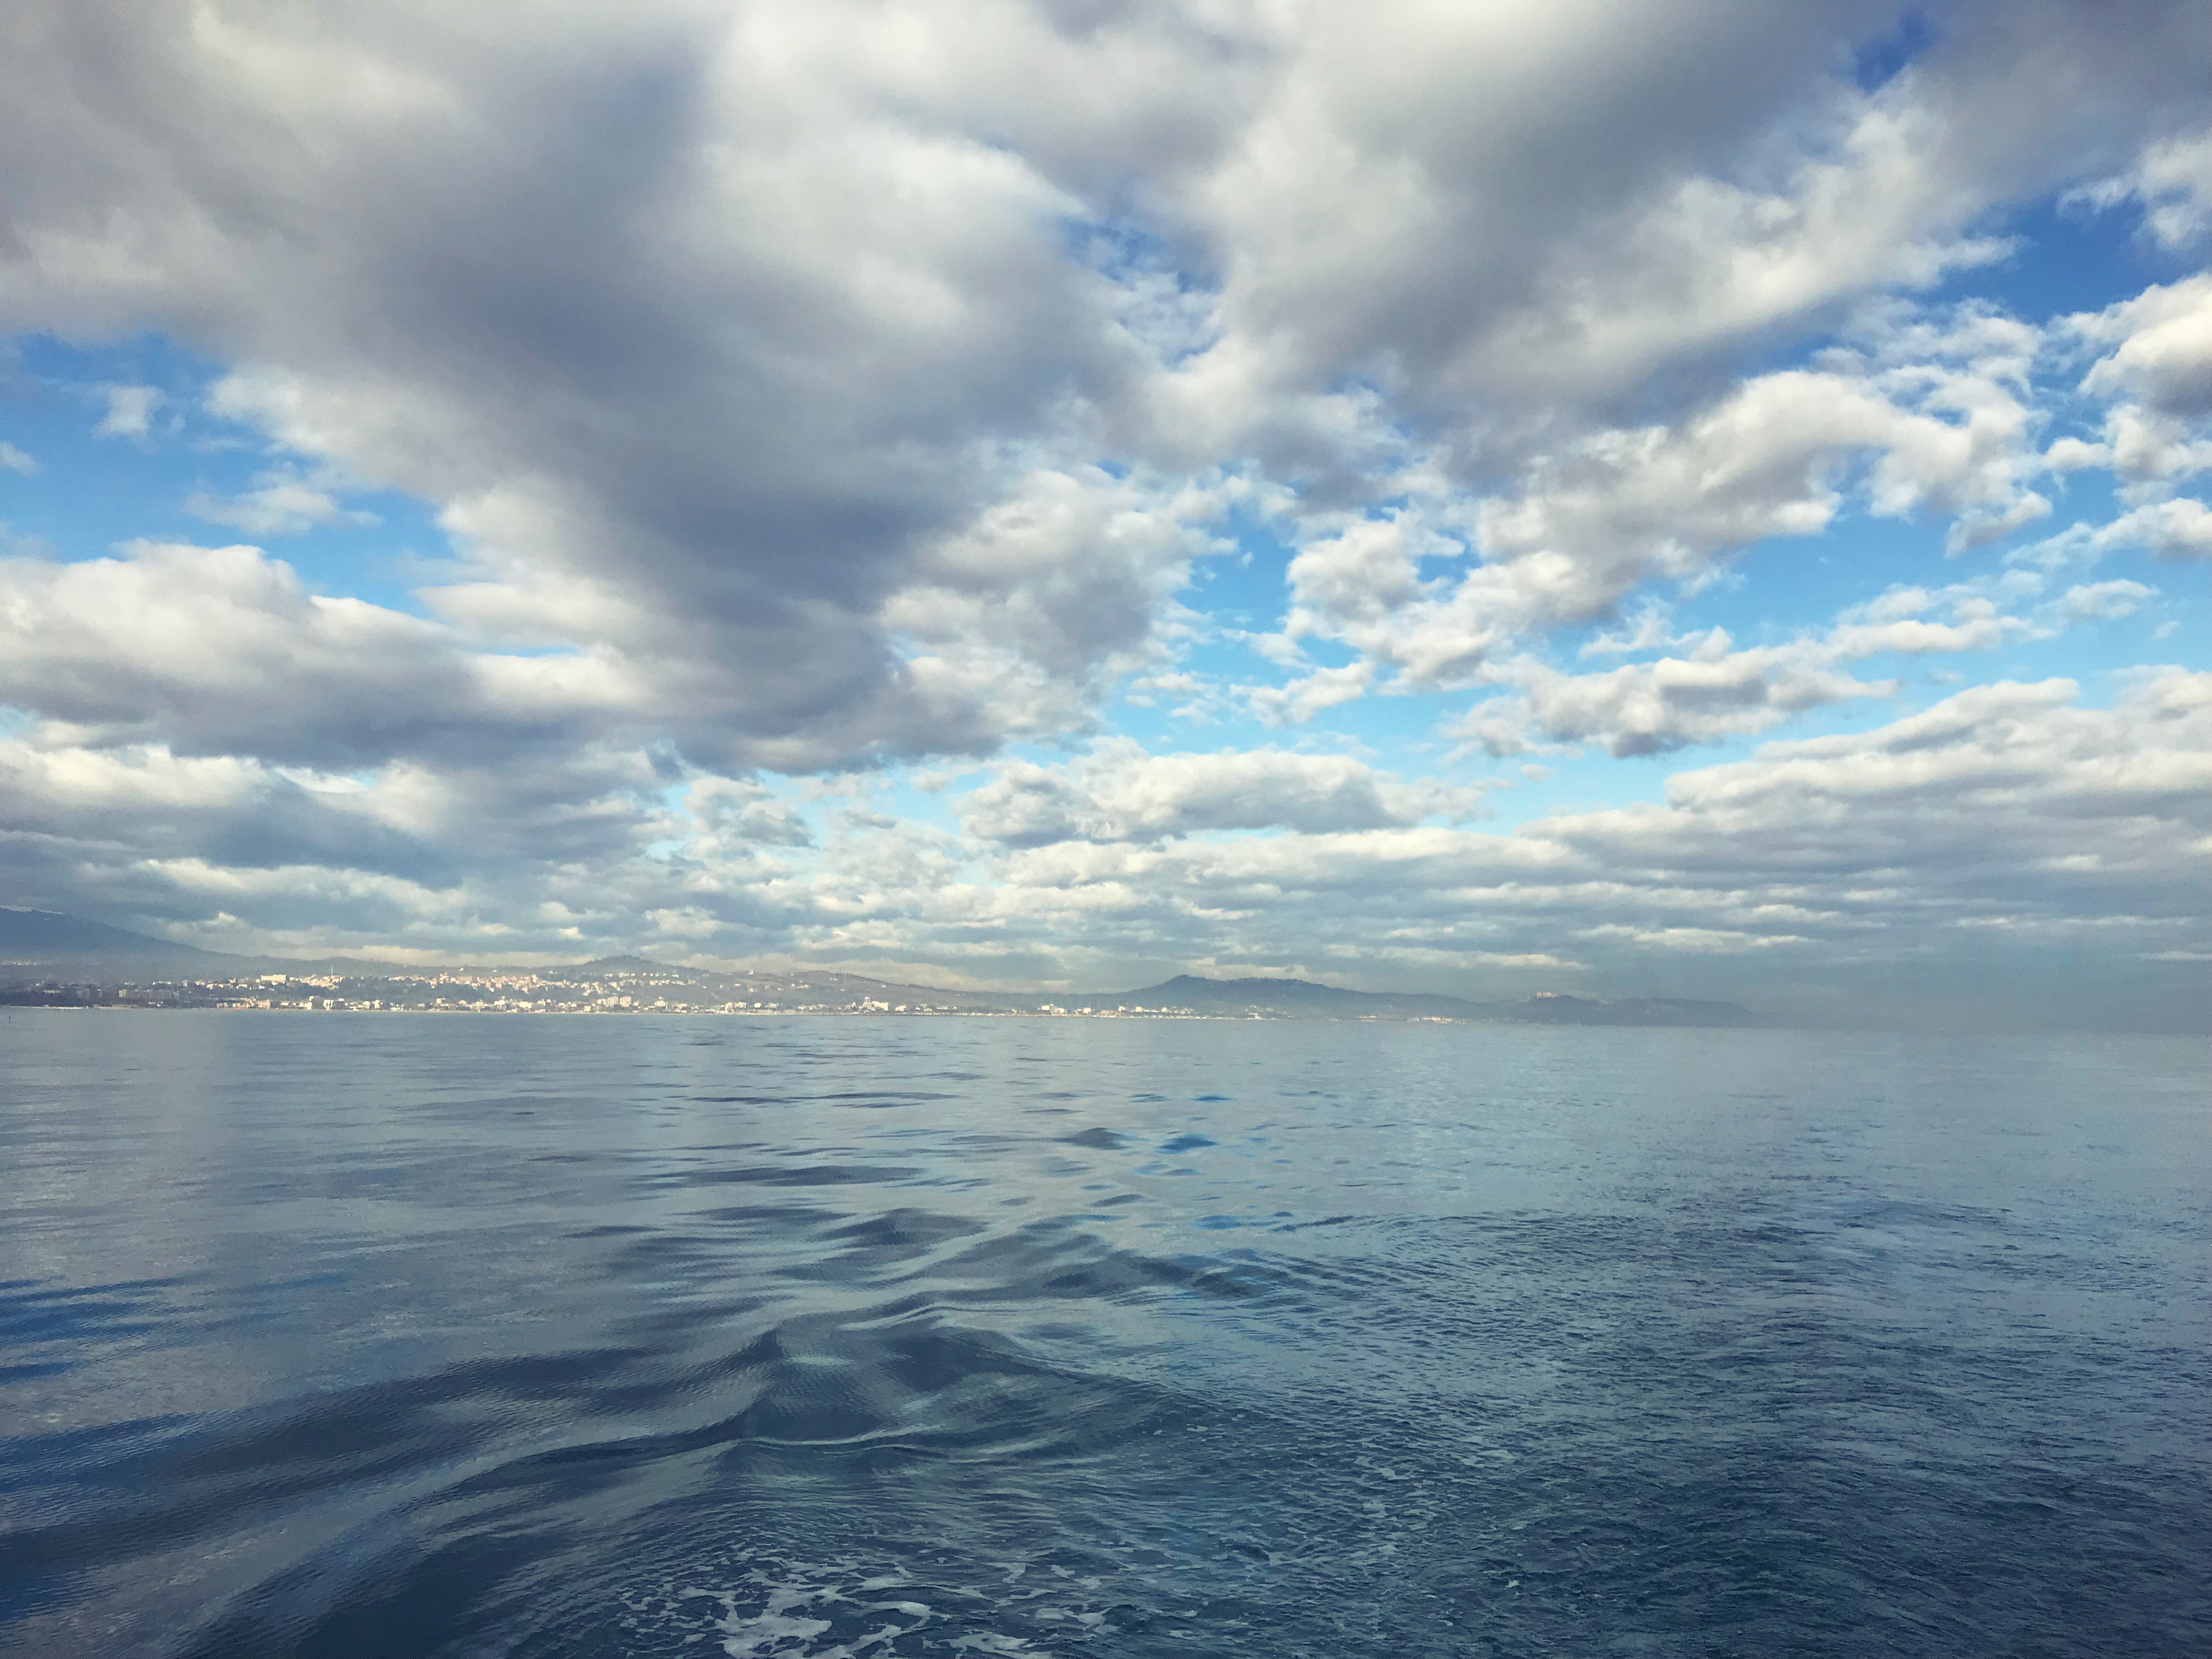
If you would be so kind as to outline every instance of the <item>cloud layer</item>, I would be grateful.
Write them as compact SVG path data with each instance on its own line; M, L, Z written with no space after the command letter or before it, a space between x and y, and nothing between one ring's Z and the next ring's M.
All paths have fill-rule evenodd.
M95 354L150 333L214 367L191 386L116 366L83 386L84 430L113 461L246 445L252 465L176 493L179 511L252 544L20 545L0 562L7 893L235 938L533 950L666 936L727 951L812 949L1054 972L1234 953L1386 967L1798 948L1747 920L1799 902L1688 896L1670 921L1648 840L1727 817L1702 792L1798 778L1716 846L1743 895L1780 890L1771 849L1818 845L1832 883L1876 881L1843 842L1820 842L1813 748L1677 776L1656 817L1554 815L1508 836L1471 830L1504 755L1644 757L1844 720L1835 764L1882 776L1911 675L2119 623L2170 601L2128 558L2189 566L2212 552L2212 277L2203 275L2212 40L2186 3L1562 5L949 3L454 6L32 0L0 21L0 328ZM1956 290L2033 254L2007 216L2035 204L2133 231L2163 274L2087 308L2028 314ZM1760 552L1872 527L1979 564L1868 576L1816 613L1678 627L1673 611L1741 582ZM2056 755L2099 720L2203 739L2180 670L2101 710L2007 684L1950 697L1942 752ZM405 599L368 599L262 544L380 530L367 491L424 504L448 544ZM1917 910L1881 911L1863 936L1929 940L1956 876L1942 813L1877 790ZM2073 844L2014 863L2086 915L2116 915ZM1223 730L1115 732L1139 689ZM0 443L10 488L45 484L47 447ZM1464 896L1565 882L1556 909ZM1382 734L1390 704L1427 698L1426 729ZM931 763L969 781L917 796L903 768ZM2184 881L2186 836L2160 844L2159 880Z

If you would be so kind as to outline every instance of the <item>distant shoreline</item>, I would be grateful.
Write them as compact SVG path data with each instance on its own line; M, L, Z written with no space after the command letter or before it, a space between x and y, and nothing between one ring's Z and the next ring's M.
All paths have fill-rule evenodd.
M313 1007L299 1004L185 1003L124 1000L104 1001L26 1000L0 993L0 1011L221 1014L529 1017L571 1018L658 1017L755 1018L811 1018L930 1019L1134 1020L1245 1023L1546 1028L1575 1023L1588 1030L1594 1023L1446 1016L1168 1010L1042 1010L1014 1008L880 1009L826 1006L779 1008L670 1006L637 1008L451 1006L424 1006ZM1743 1029L1613 1022L1599 1029Z
M1545 989L1511 1001L1482 1001L1431 992L1363 991L1275 973L1221 978L1184 973L1146 988L1096 992L971 990L896 982L834 969L691 968L629 954L534 968L473 965L419 967L350 957L307 961L237 956L182 946L52 912L1 910L0 963L0 1003L28 1006L221 1008L230 1011L720 1013L1328 1020L1342 1023L1619 1025L1716 1029L1758 1026L1760 1017L1736 1003L1650 994L1608 1000Z

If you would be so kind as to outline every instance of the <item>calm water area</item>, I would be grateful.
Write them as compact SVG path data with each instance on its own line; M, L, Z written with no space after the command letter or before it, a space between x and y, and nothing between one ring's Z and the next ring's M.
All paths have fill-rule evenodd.
M2205 1656L2212 1643L2212 1062L2203 1041L1101 1020L284 1015L0 1012L0 1649L47 1656Z

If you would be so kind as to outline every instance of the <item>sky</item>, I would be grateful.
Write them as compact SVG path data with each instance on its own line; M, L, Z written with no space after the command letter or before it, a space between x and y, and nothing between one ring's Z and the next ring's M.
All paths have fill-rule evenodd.
M1782 1016L2205 1027L2212 983L2212 40L2200 0L1999 3L1007 0L17 0L0 24L0 903L58 909L222 951L530 963L633 949L672 960L828 965L939 984L1123 988L1176 973L1291 973L1371 989L1729 997Z

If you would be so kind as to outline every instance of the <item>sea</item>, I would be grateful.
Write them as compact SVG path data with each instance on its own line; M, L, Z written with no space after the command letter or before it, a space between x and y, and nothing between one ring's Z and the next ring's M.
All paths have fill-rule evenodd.
M9 1010L0 1024L0 1650L37 1655L497 1659L641 1656L1407 1659L1414 1656L2197 1656L2212 1654L2212 1059L2203 1039L2050 1035L2005 1037L1169 1019L431 1016Z

